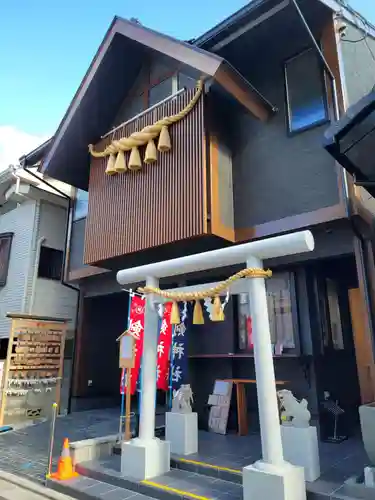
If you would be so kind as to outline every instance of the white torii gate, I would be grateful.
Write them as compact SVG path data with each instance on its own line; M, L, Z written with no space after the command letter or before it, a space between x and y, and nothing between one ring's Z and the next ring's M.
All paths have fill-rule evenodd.
M303 469L295 467L284 461L279 420L278 407L265 285L265 278L246 278L252 318L254 353L262 450L262 460L243 468L244 500L267 497L277 500L302 500L306 498ZM146 282L147 286L157 287L161 278L244 263L249 268L263 268L263 260L278 257L312 251L314 247L314 240L311 231L302 231L244 244L119 271L116 280L122 285ZM155 307L156 297L150 295L146 297L144 337L141 378L142 384L139 437L123 444L121 466L123 474L142 480L156 477L170 470L170 456L169 443L155 438L156 380L158 330L158 315Z

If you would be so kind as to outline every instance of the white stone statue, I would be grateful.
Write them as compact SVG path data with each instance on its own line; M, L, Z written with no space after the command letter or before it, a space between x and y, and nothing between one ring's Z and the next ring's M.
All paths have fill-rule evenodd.
M277 392L280 403L282 425L302 428L309 427L311 416L310 412L307 408L308 404L305 398L299 401L295 398L292 392L288 390L281 390Z
M191 413L192 411L193 395L192 390L189 384L182 384L180 388L176 391L173 391L172 409L170 410L174 413Z

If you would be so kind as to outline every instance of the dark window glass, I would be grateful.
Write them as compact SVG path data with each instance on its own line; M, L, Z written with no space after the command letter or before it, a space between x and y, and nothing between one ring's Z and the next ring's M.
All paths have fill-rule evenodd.
M183 88L187 89L191 89L195 87L196 85L196 81L192 78L181 73L179 73L178 76L178 88L179 90Z
M44 278L54 280L61 280L62 275L63 259L63 251L43 246L42 246L39 260L38 275L39 278Z
M290 133L305 129L323 122L328 118L323 73L319 65L318 59L314 50L308 50L286 62L285 69L287 99L289 128Z
M4 233L0 235L0 286L4 286L6 285L9 267L11 247L13 237L13 233Z
M167 78L167 79L156 85L152 87L149 91L149 97L148 106L150 107L162 101L168 97L172 95L172 78Z
M114 126L117 126L131 119L143 111L144 111L144 94L139 95L135 95L131 96L125 100L120 109L115 119Z
M83 218L87 216L88 210L88 200L89 196L88 192L80 189L78 189L76 193L74 208L73 219L75 221Z

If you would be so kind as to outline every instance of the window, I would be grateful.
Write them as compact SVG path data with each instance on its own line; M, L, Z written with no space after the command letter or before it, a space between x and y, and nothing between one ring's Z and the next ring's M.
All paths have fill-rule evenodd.
M315 50L310 49L289 60L285 64L285 78L289 132L291 133L301 131L323 123L328 119L328 111L327 107L323 72L321 69Z
M48 279L60 281L62 276L63 260L63 251L43 246L42 245L39 261L38 273L38 277Z
M162 101L173 94L173 85L172 83L173 79L172 77L166 79L154 86L149 89L148 102L148 108Z
M275 356L285 353L296 354L298 346L298 340L296 315L297 313L294 298L293 274L286 272L275 274L271 278L266 281L267 297L271 339ZM239 350L253 351L253 347L251 317L251 310L249 302L248 294L240 294L238 301L239 335Z
M8 272L10 259L11 248L13 236L13 233L4 233L0 235L0 286L5 286L7 281Z
M88 210L88 203L89 193L86 191L77 188L74 207L73 218L74 221L81 219L87 216Z

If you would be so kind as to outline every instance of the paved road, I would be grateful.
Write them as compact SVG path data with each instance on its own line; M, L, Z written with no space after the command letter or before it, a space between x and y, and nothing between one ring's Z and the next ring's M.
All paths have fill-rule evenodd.
M0 470L20 475L39 482L44 481L47 469L50 428L50 422L47 421L18 430L0 434ZM119 426L119 409L94 410L74 413L64 417L59 417L56 422L54 457L53 465L55 466L61 451L63 440L66 436L70 441L75 441L102 436L117 434ZM165 418L157 416L157 424L160 425Z
M0 434L0 470L6 471L39 481L44 481L47 468L50 424L48 421L18 430ZM119 409L81 412L58 418L56 424L54 455L54 465L59 455L64 437L68 437L70 441L74 441L118 433L119 417Z
M7 479L0 478L0 500L73 500L71 497L54 492L25 479L21 480L16 476L8 475Z

